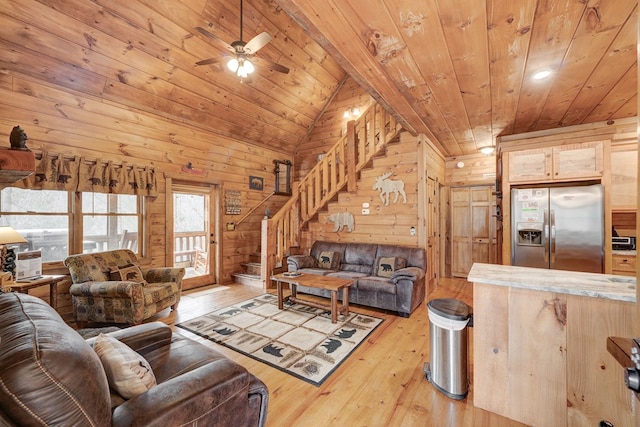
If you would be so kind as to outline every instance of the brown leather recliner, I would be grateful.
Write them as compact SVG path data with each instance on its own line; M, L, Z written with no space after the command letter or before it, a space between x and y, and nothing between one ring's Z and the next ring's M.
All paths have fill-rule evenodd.
M267 417L268 391L265 384L241 366L201 343L172 333L171 328L160 322L149 323L109 333L140 354L150 363L158 385L141 394L126 400L111 391L101 361L91 346L92 340L85 340L62 320L58 313L39 298L19 293L0 293L0 425L19 426L43 425L60 426L170 426L178 425L263 426Z

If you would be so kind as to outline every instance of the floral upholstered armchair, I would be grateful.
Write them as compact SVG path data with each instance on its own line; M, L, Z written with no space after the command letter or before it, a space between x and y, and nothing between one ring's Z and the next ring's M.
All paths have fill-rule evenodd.
M102 322L125 323L132 325L139 324L168 307L176 309L180 300L182 279L185 274L185 268L141 268L134 253L126 248L109 251L68 256L64 263L70 273L73 284L69 290L72 297L74 317L79 328L84 328L87 322Z

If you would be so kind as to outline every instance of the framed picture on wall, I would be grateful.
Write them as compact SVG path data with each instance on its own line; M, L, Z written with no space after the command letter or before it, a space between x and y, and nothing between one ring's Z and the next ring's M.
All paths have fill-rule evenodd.
M262 177L253 176L249 176L249 188L253 190L258 190L262 191L264 187L264 181Z

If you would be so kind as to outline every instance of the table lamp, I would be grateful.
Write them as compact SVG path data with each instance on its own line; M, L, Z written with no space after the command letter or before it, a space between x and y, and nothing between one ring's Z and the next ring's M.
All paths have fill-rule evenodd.
M0 244L2 248L0 252L0 266L2 267L2 271L11 274L8 278L6 274L0 275L0 281L4 284L13 281L13 277L15 276L15 270L16 264L15 262L16 256L13 248L8 248L7 244L24 243L28 241L10 226L0 226Z

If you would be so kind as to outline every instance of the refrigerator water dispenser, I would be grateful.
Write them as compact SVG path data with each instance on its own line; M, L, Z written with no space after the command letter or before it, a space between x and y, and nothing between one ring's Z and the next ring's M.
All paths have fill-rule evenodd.
M524 246L542 246L543 241L542 238L542 223L517 223L517 237L518 235L517 245Z

